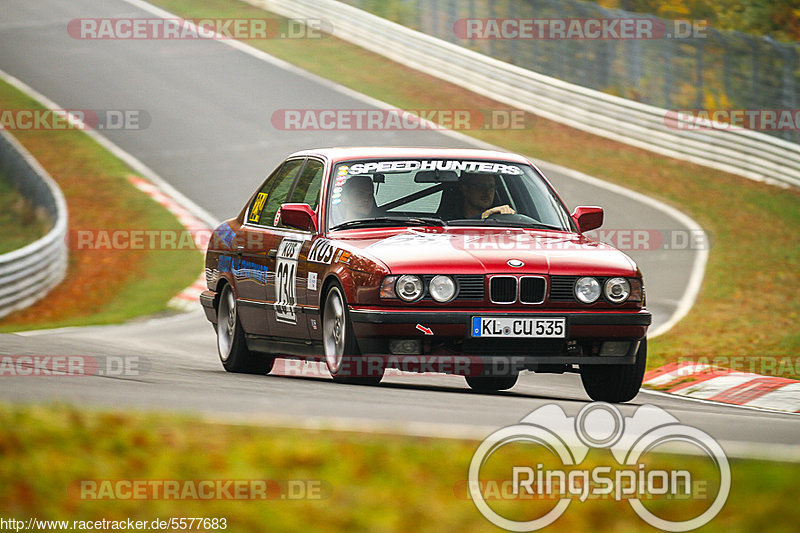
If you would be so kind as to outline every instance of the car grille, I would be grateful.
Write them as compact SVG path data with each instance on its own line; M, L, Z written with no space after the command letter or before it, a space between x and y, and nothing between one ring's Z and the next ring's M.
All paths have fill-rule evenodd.
M519 278L512 276L495 276L490 279L490 299L493 303L504 304L515 303L519 296L519 301L524 304L540 304L545 300L546 282L544 278L539 276L523 276ZM519 292L516 288L519 282Z
M545 279L541 277L527 276L520 278L520 302L526 304L538 304L543 302L545 298L546 284Z
M506 304L515 302L517 298L517 278L508 276L495 276L490 279L490 300L494 303Z
M512 304L518 301L524 304L542 304L547 296L547 281L544 276L523 276L519 277L502 275L489 276L489 293L491 302L499 304ZM481 275L453 275L458 287L458 292L454 300L466 300L483 301L485 296L485 277ZM549 299L553 302L576 302L574 291L574 284L580 276L549 276ZM422 275L426 286L435 275ZM432 301L431 297L426 293L422 300ZM597 278L602 282L605 278Z
M554 302L575 302L576 300L574 293L574 286L579 276L551 276L550 280L551 284L550 293L550 300Z

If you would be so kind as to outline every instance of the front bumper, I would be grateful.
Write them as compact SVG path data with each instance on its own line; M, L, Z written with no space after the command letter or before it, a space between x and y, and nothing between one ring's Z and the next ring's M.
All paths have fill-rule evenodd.
M211 323L216 324L217 320L216 303L217 291L205 290L200 295L199 299L205 313L206 317Z
M349 309L354 332L364 353L388 353L389 339L416 339L421 340L424 354L450 353L491 359L510 358L523 367L534 369L547 365L593 364L633 364L640 340L646 337L647 330L652 321L652 315L646 310L573 312L494 312L490 310L443 311L405 311L359 308ZM565 318L567 326L565 338L499 337L482 338L471 336L472 318L476 316L526 318ZM603 343L608 342L629 341L629 350L623 355L600 355Z
M567 322L567 338L573 338L601 336L641 338L645 336L647 328L652 322L652 315L645 310L627 312L611 311L571 312L545 312L541 313L519 312L497 312L490 310L450 311L406 311L351 308L350 315L357 334L378 335L393 330L411 328L407 333L418 335L425 334L415 328L419 324L433 330L435 335L466 337L469 333L472 317L481 316L527 318L531 317L542 318L565 317Z

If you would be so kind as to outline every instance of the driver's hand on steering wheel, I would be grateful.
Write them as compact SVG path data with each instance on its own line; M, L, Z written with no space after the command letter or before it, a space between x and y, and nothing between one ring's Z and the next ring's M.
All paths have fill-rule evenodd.
M514 209L507 205L501 205L503 206L498 206L488 209L482 213L481 218L485 219L494 214L514 214L516 213Z

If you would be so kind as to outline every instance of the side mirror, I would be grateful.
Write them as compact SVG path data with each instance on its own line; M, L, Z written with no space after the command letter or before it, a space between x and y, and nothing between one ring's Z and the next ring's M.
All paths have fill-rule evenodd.
M603 207L589 206L580 206L575 208L574 212L571 215L572 219L576 222L579 232L582 233L601 227L604 219Z
M280 222L287 227L313 232L317 232L316 214L308 204L298 203L287 203L281 205L279 212Z

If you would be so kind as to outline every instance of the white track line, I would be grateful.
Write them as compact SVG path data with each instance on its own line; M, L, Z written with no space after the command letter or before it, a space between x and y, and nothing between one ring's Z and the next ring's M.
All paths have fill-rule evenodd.
M432 437L458 440L481 441L499 428L495 426L472 426L461 424L448 424L425 422L391 421L360 419L341 417L305 417L301 419L294 417L278 415L214 414L200 414L203 420L214 424L229 425L276 427L304 430L314 430L348 432L411 437ZM752 443L718 440L728 458L793 462L800 462L800 446L787 444ZM682 447L673 451L682 455L691 455L706 456L702 450L690 451ZM673 449L665 448L661 452L668 453Z
M135 157L95 130L89 128L82 131L134 170L153 183L170 197L199 219L211 227L216 227L219 223L212 215L195 203L172 186L151 169ZM32 97L51 110L61 110L65 108L55 102L15 77L0 69L0 79ZM78 118L72 116L73 122L81 122Z

